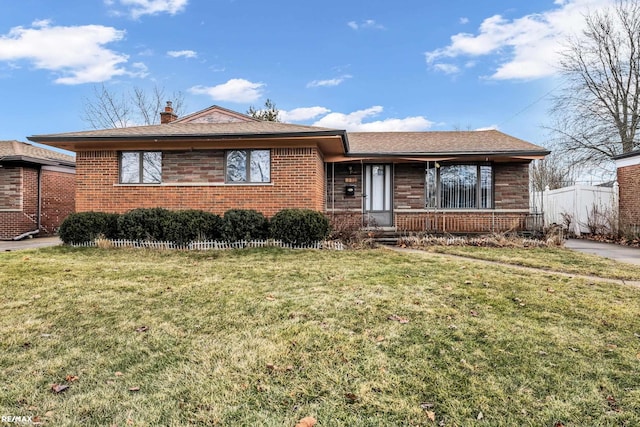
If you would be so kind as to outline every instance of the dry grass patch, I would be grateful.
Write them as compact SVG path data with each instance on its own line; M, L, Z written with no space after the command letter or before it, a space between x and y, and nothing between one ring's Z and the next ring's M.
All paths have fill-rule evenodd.
M347 252L291 251L278 249L195 253L97 249L58 248L0 254L0 302L4 310L0 322L0 414L35 417L47 425L65 426L140 425L238 425L291 426L306 415L316 417L319 426L456 425L567 425L631 425L640 424L640 300L637 289L488 266L378 250ZM51 384L69 385L67 390L54 394Z

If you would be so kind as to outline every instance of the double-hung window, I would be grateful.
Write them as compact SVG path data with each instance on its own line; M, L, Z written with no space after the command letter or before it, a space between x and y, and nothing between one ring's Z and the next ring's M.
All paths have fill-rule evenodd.
M493 173L491 165L485 164L456 164L440 165L436 164L428 164L425 177L426 197L426 208L455 209L489 209L493 207Z
M159 184L162 180L162 152L138 151L136 152L120 152L120 183L125 184Z
M231 183L265 183L270 182L270 150L230 150L226 152L225 160L226 182Z

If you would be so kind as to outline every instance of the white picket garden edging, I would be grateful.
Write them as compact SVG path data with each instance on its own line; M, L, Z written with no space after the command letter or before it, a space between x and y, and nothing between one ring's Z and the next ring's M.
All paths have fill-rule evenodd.
M70 246L77 247L127 248L167 249L182 250L220 250L271 247L276 247L292 249L312 249L335 250L344 250L344 246L342 242L338 241L321 241L315 242L309 245L291 245L278 240L258 240L229 242L221 241L210 241L192 242L183 245L172 242L127 240L121 239L116 240L106 239L98 239L88 242L73 244Z

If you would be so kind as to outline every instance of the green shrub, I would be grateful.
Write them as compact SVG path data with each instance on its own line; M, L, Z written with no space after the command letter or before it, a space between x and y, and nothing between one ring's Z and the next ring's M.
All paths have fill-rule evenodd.
M330 229L329 220L321 213L316 211L305 209L284 209L273 216L270 222L270 226L271 236L276 239L292 245L306 245L325 239L329 233Z
M204 241L217 240L221 237L222 229L222 220L219 215L199 210L183 210L181 211L175 211L171 212L166 225L165 234L166 240L174 242L178 244L186 244L193 241Z
M163 208L139 208L130 211L122 215L118 219L118 231L121 238L129 240L144 240L167 241L167 231L170 226L171 220L171 212Z
M266 239L268 236L268 222L263 214L254 210L234 209L226 211L223 218L222 236L224 240L231 242L243 240L253 240Z
M99 236L103 236L110 239L116 238L118 233L117 223L119 215L118 214L99 212L81 212L70 214L61 224L58 232L61 239L65 244L76 244L93 241Z

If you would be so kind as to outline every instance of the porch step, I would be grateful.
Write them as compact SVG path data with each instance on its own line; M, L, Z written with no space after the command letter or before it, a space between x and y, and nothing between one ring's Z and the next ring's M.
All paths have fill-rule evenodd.
M395 230L388 230L380 229L378 230L370 230L369 232L374 241L379 244L388 245L397 245L398 239L402 234Z

